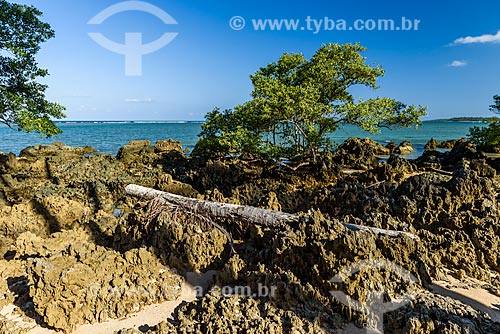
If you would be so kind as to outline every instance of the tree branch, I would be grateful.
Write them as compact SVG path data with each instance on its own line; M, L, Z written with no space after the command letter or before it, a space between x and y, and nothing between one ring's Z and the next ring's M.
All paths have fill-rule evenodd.
M233 219L253 224L261 225L269 227L276 227L292 223L296 223L300 221L301 217L291 214L248 206L214 202L190 198L137 185L131 184L125 188L127 194L137 197L149 200L155 199L169 204L173 204L187 208L197 214L204 214L210 217L216 217ZM415 240L420 239L415 235L407 232L399 231L387 230L371 227L342 223L348 230L357 231L368 230L376 234L381 234L391 236L405 236Z

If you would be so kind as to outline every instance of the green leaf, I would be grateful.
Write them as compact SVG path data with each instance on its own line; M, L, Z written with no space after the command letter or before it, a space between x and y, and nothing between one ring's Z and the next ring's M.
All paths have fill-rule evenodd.
M38 18L43 14L34 7L10 3L4 0L0 0L0 48L3 52L0 58L0 122L12 127L17 127L20 131L33 132L38 132L48 137L61 133L52 119L60 119L65 117L62 106L46 100L45 92L48 87L35 81L48 75L48 71L38 67L35 57L40 48L40 44L55 36L49 24L43 22Z
M215 147L228 152L257 153L267 157L291 157L297 155L314 155L331 146L326 134L334 131L342 124L353 124L371 132L377 132L382 127L417 126L421 123L419 118L426 114L426 107L407 105L393 99L382 97L365 101L361 100L356 101L349 91L352 86L364 86L370 89L377 89L377 79L385 74L381 66L368 66L362 54L366 49L358 44L325 44L318 49L311 59L307 59L301 54L284 54L275 62L261 68L251 76L253 90L251 94L252 100L222 113L217 109L207 114L207 122L202 126L201 140L212 143Z

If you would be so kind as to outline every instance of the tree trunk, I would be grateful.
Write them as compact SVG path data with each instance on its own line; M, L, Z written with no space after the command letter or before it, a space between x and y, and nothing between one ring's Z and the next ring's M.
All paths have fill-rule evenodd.
M158 199L167 203L176 205L186 208L195 213L208 215L208 216L234 219L239 221L271 227L275 227L280 225L299 222L300 217L296 215L270 210L247 206L215 202L190 198L137 185L131 184L126 187L126 194L148 200ZM387 230L371 227L342 223L345 227L353 231L369 230L377 234L393 236L399 236L403 235L415 239L419 238L411 233L400 231Z
M154 199L159 199L188 209L199 214L206 214L213 217L230 218L245 222L273 227L285 223L299 222L298 216L280 212L247 206L214 202L185 197L178 195L136 185L131 184L126 187L126 193L133 196L149 200Z

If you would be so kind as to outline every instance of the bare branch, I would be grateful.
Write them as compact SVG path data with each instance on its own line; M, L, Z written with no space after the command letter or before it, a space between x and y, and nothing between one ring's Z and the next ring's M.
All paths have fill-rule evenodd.
M214 202L185 197L137 185L131 184L126 187L126 194L151 200L156 199L165 203L170 204L171 203L210 217L216 217L234 219L239 221L271 227L277 227L301 221L301 217L291 214L248 206ZM377 234L381 234L391 236L399 236L403 235L415 240L420 239L415 235L407 232L399 231L387 230L371 227L342 223L345 227L353 231L368 230Z

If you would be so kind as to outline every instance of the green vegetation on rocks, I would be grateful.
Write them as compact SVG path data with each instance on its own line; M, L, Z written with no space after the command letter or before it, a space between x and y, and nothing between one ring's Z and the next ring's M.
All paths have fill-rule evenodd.
M193 153L197 155L216 155L223 156L229 153L246 153L275 158L302 156L311 156L315 158L322 150L331 146L326 135L345 124L352 124L371 132L377 132L382 127L404 127L417 126L422 122L418 119L426 114L426 108L421 106L407 105L391 98L381 97L364 100L355 98L350 92L350 88L358 85L373 89L378 88L377 79L385 74L381 67L367 65L362 53L366 49L358 44L327 44L320 47L310 59L306 59L302 54L284 54L277 61L259 69L251 78L253 86L252 100L229 110L222 111L217 108L206 115L206 121L202 126L201 137Z
M487 127L475 127L471 128L469 136L471 141L479 145L486 146L495 150L498 150L500 146L500 119L496 117L487 121L488 125ZM495 113L500 114L500 95L494 95L494 104L490 106L490 111Z

